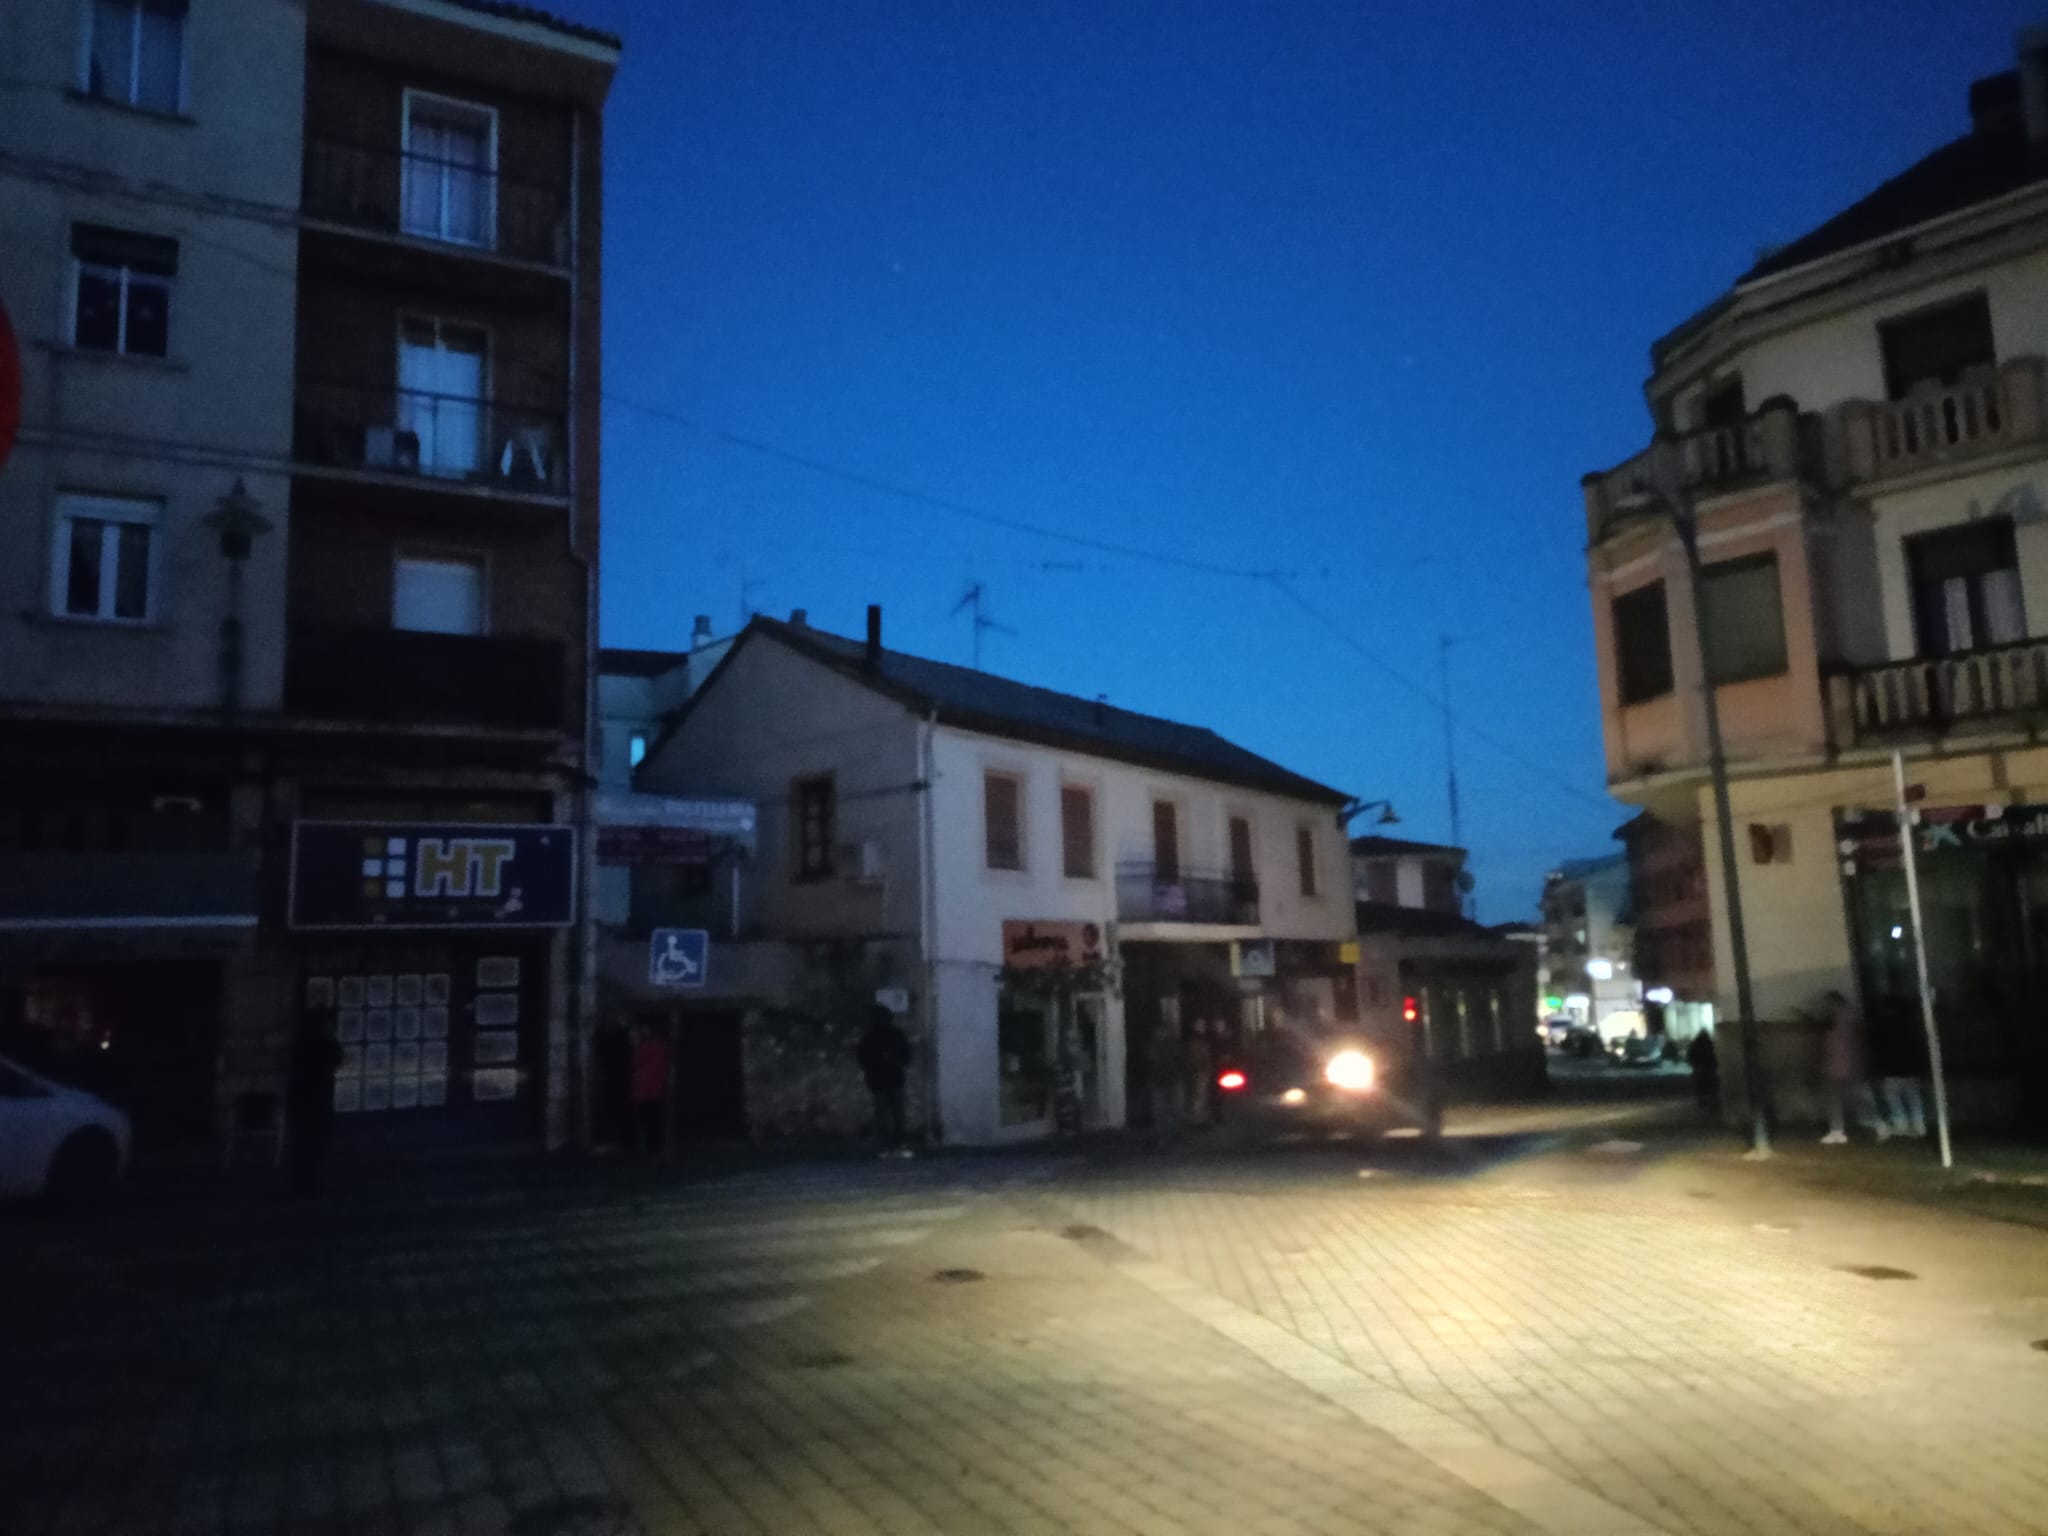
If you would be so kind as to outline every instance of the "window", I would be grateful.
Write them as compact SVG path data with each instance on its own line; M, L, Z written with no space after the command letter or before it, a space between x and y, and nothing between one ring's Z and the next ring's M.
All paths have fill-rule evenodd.
M1315 836L1312 827L1301 823L1296 830L1296 847L1300 895L1311 898L1318 895Z
M409 318L402 322L399 348L398 425L411 438L408 448L420 469L433 474L461 476L477 472L483 461L484 401L488 339L482 330L441 320Z
M403 198L403 232L456 243L489 247L494 244L495 224L494 192L496 149L496 117L489 108L408 91L405 100Z
M991 870L1020 870L1024 868L1021 832L1021 781L1012 774L989 772L984 774L985 831L986 865Z
M1660 580L1617 596L1612 603L1613 630L1620 700L1625 705L1641 703L1670 693L1674 687L1665 584Z
M1423 906L1428 910L1440 912L1459 912L1462 905L1457 891L1456 872L1449 864L1431 860L1422 863Z
M1940 657L2023 640L2028 632L2011 520L1999 517L1912 538L1905 544L1912 583L1920 656Z
M1740 374L1714 383L1706 388L1698 402L1697 417L1699 428L1706 429L1733 427L1742 424L1746 417L1745 392Z
M1373 903L1398 904L1398 867L1392 860L1375 860L1365 866L1364 899Z
M1878 325L1888 397L1895 400L1954 386L1970 371L1996 364L1992 330L1986 296L1981 292Z
M1244 887L1254 883L1256 877L1251 820L1248 816L1230 815L1227 822L1227 832L1230 878L1234 885Z
M182 108L186 0L95 0L91 13L91 33L88 52L86 90L95 97L159 112L174 113Z
M114 622L146 622L154 617L156 543L162 504L148 500L68 495L59 499L52 576L52 611L65 616Z
M395 563L392 624L395 629L458 635L479 635L486 632L485 575L482 560L452 556L400 555Z
M74 294L71 341L76 348L128 355L162 357L167 354L170 293L177 268L178 243L171 239L98 225L76 224L72 227Z
M1093 791L1083 786L1063 785L1061 791L1061 820L1064 875L1069 878L1092 879L1096 875Z
M1717 685L1780 675L1788 668L1776 554L1767 553L1705 566L1701 576L1700 598L1706 633L1706 675Z
M1154 878L1157 883L1173 883L1179 880L1180 873L1177 822L1177 806L1171 801L1154 799L1152 806L1154 857Z
M834 780L829 774L796 780L792 790L794 878L799 881L828 880L834 872L835 796Z
M629 736L629 767L638 767L645 759L648 748L648 737L646 732L636 731Z

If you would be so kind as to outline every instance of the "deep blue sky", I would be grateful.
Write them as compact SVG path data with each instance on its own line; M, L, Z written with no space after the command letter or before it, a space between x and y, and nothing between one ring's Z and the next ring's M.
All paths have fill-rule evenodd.
M1725 288L1762 246L1792 238L1967 125L1967 82L2010 63L2013 30L2044 13L2041 0L1564 5L1411 0L1015 0L557 0L561 10L622 32L627 49L607 118L606 389L845 469L1013 518L1246 570L1280 569L1384 663L1435 689L1439 634L1452 634L1457 713L1550 771L1550 780L1469 735L1458 742L1466 828L1488 920L1526 915L1550 863L1605 848L1624 811L1604 798L1577 478L1641 445L1647 344ZM748 605L857 634L867 602L882 602L891 646L966 663L970 623L949 613L972 577L1012 633L986 636L989 670L1201 724L1352 793L1393 796L1413 837L1447 835L1441 726L1436 714L1268 585L1153 566L975 524L835 480L610 403L604 429L603 634L608 645L682 646L699 611L728 631Z

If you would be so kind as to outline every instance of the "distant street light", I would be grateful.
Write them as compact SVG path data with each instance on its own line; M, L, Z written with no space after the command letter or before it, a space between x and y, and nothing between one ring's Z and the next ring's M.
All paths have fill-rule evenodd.
M1347 805L1341 813L1341 822L1347 826L1359 816L1372 809L1379 808L1380 814L1375 820L1375 825L1393 825L1399 823L1400 819L1389 799L1356 800Z
M1760 1158L1771 1154L1769 1127L1765 1111L1752 982L1739 884L1739 870L1716 684L1709 665L1707 625L1702 602L1702 572L1696 502L1689 483L1678 438L1660 430L1650 448L1652 480L1636 479L1635 488L1658 502L1673 525L1686 560L1696 648L1701 668L1701 688L1737 1000L1737 1037L1741 1045L1744 1087L1748 1102L1750 1156Z

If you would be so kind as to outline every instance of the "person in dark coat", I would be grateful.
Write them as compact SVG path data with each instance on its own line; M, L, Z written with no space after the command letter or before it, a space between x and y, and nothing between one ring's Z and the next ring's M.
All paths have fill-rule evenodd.
M1696 1032L1687 1050L1687 1059L1690 1066L1698 1105L1703 1110L1711 1113L1718 1110L1720 1097L1718 1054L1711 1028L1702 1027Z
M334 1118L335 1077L343 1055L322 1019L308 1018L294 1040L287 1094L287 1141L290 1193L303 1199L318 1195L322 1186L322 1169L331 1143Z
M1928 1050L1923 1024L1903 1002L1889 1001L1875 1012L1871 1043L1871 1062L1885 1116L1892 1134L1924 1137L1927 1133L1925 1108L1921 1084L1928 1071Z
M857 1047L857 1059L872 1102L875 1126L884 1156L911 1156L907 1141L905 1082L913 1048L890 1008L878 1002L870 1007L867 1026Z

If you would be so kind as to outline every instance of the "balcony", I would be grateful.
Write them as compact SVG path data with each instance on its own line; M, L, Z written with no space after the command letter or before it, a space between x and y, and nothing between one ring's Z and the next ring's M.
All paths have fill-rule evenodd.
M1256 881L1220 874L1199 874L1184 870L1166 871L1149 862L1119 864L1116 871L1117 914L1120 921L1128 923L1177 923L1256 927L1260 921L1259 890Z
M453 635L372 627L295 623L289 627L284 689L286 711L294 715L398 724L454 724L525 730L563 730L566 711L565 646L554 638Z
M1806 428L1793 405L1778 399L1739 422L1727 426L1703 428L1672 439L1686 486L1699 496L1724 494L1799 476L1807 459ZM1653 445L1610 470L1586 476L1582 482L1592 538L1602 539L1620 517L1660 510L1655 495L1657 445Z
M567 194L559 188L520 181L491 170L413 152L377 148L341 140L317 138L307 141L303 167L302 212L307 219L443 245L456 254L476 252L557 268L570 266L571 246Z
M1911 660L1840 672L1828 678L1830 710L1839 744L1905 736L1943 733L1961 727L2019 727L2039 720L2048 709L2048 639L2037 639L1940 658Z
M2044 420L2040 359L2016 357L1980 377L1943 391L1891 402L1851 401L1834 411L1839 433L1838 482L1856 484L1940 468L2044 438Z
M298 386L294 418L294 458L303 465L414 476L455 485L515 493L558 496L566 494L563 417L561 413L517 408L495 401L421 390L304 380Z

